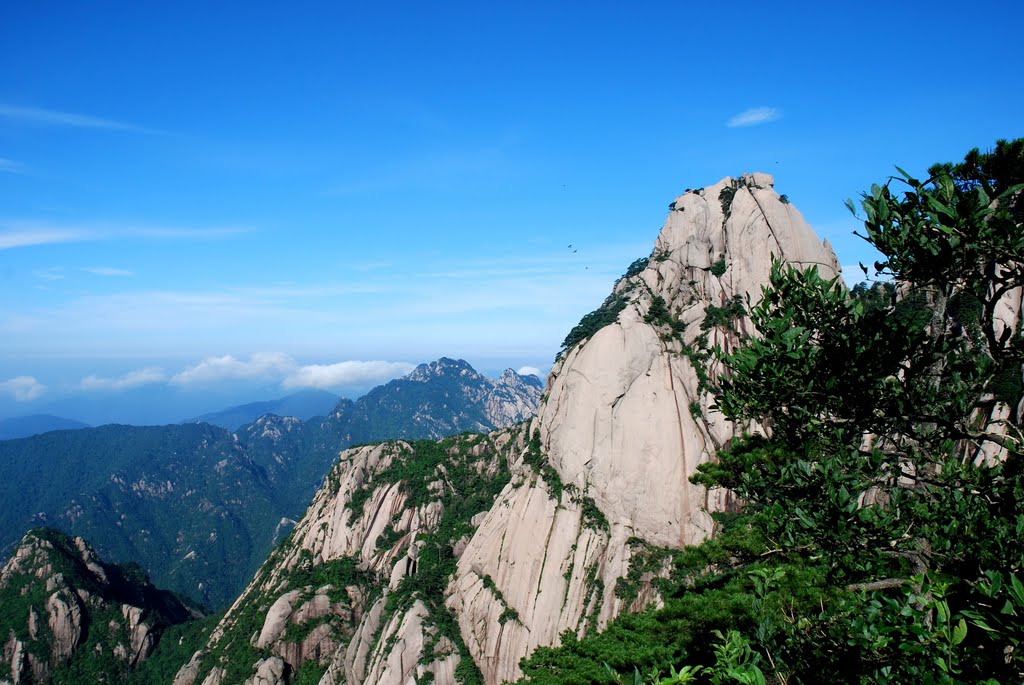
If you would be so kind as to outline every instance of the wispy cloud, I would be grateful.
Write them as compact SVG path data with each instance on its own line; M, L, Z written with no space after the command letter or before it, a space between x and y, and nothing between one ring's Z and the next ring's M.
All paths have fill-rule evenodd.
M412 364L401 362L373 361L344 361L338 363L323 365L309 365L301 367L284 379L282 385L286 388L310 388L327 389L351 385L359 385L383 382L407 374L415 368Z
M532 375L543 378L541 371L538 368L529 366L524 366L517 370L517 374L524 376L528 375Z
M25 168L22 164L9 159L0 158L0 173L4 173L25 174Z
M62 225L35 221L15 220L0 220L0 250L52 244L99 241L132 238L141 239L196 240L218 239L249 232L250 228L231 226L198 228L102 224Z
M166 381L166 376L162 368L150 367L133 371L116 378L107 378L91 375L82 379L80 387L85 390L123 390Z
M729 119L725 126L732 128L753 126L777 120L782 116L781 110L771 107L758 107L749 109Z
M170 379L171 384L182 386L196 385L230 380L261 379L276 378L286 374L298 366L295 360L288 355L280 353L257 353L250 356L248 360L240 360L230 355L210 356L187 368Z
M39 245L73 242L78 242L91 239L82 230L39 227L34 229L29 228L20 230L13 228L0 227L0 250Z
M55 281L64 279L65 275L60 267L52 267L50 268L33 270L32 275L39 279L47 281Z
M0 103L0 117L36 124L55 126L114 130L141 133L161 133L156 130L115 120L80 114L33 107L19 106Z
M27 402L37 399L45 393L47 387L32 376L19 376L2 382L0 382L0 391L12 395L19 402Z
M127 270L118 268L106 267L86 267L81 270L94 275L108 277L124 277L135 276L134 272Z

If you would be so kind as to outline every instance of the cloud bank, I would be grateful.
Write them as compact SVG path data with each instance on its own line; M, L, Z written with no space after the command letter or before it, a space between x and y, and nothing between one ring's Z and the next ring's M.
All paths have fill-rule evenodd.
M247 380L280 377L298 366L293 358L283 353L255 353L246 360L240 360L230 355L208 357L173 376L169 382L174 385L185 386L207 384L230 380Z
M415 368L412 364L401 362L373 361L346 361L327 365L314 364L301 367L284 379L282 385L286 388L309 388L326 389L348 385L360 385L383 382L407 374Z

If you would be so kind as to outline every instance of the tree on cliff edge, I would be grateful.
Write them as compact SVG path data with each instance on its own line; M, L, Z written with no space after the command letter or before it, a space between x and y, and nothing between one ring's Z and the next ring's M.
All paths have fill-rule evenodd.
M694 477L696 483L732 489L745 503L742 512L713 514L720 527L712 540L682 551L640 548L629 574L671 568L670 578L654 581L665 607L619 617L600 633L579 638L567 630L559 648L539 648L522 663L526 682L545 685L587 683L889 683L1024 682L1024 464L1021 424L1024 351L1020 311L1024 270L1024 140L998 142L992 152L971 151L962 163L935 165L923 182L903 172L864 194L860 207L865 237L883 256L874 269L889 279L848 290L836 279L778 264L750 317L759 332L730 354L716 353L726 369L715 390L718 407L740 425L753 420L765 430L734 441Z
M824 598L817 615L765 617L751 641L774 663L777 677L803 682L973 682L989 678L1018 683L1024 676L1024 460L1021 424L1024 341L1021 334L1021 290L1024 285L1024 141L999 141L992 152L971 151L963 163L935 165L924 182L903 173L862 196L865 237L884 255L874 269L892 279L893 288L863 288L852 298L837 280L778 265L750 317L761 335L723 358L728 370L721 383L718 405L733 421L757 420L770 435L740 439L695 479L711 487L728 487L748 502L745 512L764 535L782 573L787 563L814 564L822 571Z

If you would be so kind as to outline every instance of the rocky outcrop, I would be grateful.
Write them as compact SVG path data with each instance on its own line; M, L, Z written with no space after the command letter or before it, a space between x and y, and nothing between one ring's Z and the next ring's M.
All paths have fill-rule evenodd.
M223 620L204 650L179 672L175 685L287 681L312 668L323 685L346 683L454 683L476 669L488 685L518 678L520 660L538 646L556 644L566 629L579 635L603 627L616 615L660 602L649 572L628 577L638 550L675 550L713 534L711 512L732 506L728 493L709 494L688 480L737 430L712 409L704 382L716 370L707 350L715 345L729 350L749 327L738 304L758 297L775 257L835 276L839 268L828 244L820 242L793 206L775 193L771 176L751 174L677 197L649 258L635 262L600 309L574 330L547 381L547 396L534 420L484 436L456 437L437 443L394 442L346 451L288 540L274 553ZM420 367L403 380L401 393L414 394L425 380L448 379L448 399L464 396L476 373L462 361L444 360ZM519 398L529 381L508 370L488 393L488 418L521 416L528 405ZM456 420L486 420L460 415Z
M267 683L290 682L302 668L322 673L321 683L371 682L404 685L432 673L439 682L450 682L461 659L469 657L442 603L445 579L454 568L454 547L472 534L473 517L484 512L508 477L508 468L525 445L525 435L519 427L489 434L453 437L440 442L391 442L346 450L288 539L273 553L242 596L233 604L205 647L177 675L174 685L213 685L268 677ZM266 664L276 657L284 666L277 681ZM416 591L425 583L437 588L431 593Z
M36 529L26 535L0 573L0 603L4 608L4 618L0 623L0 634L7 636L0 665L0 681L14 684L47 682L54 669L71 661L112 657L114 670L124 673L146 659L152 653L162 627L199 616L198 612L184 605L171 594L156 589L136 573L103 562L83 539L69 537L54 530Z
M553 471L547 479L535 476L538 469L525 465L499 497L460 558L447 603L457 617L467 646L489 685L519 677L518 661L539 645L556 644L566 628L580 635L590 627L601 627L628 607L615 588L628 571L634 539L659 547L677 548L704 540L714 529L709 512L730 507L728 492L710 494L688 481L698 466L734 435L735 428L712 410L700 382L709 362L700 350L716 346L729 349L748 325L729 307L735 300L757 299L775 258L804 266L816 265L825 277L838 275L838 264L828 244L820 242L796 209L774 192L771 176L753 173L681 195L675 200L649 259L620 281L605 307L620 309L612 324L596 330L564 352L548 378L549 396L535 419L539 450L537 462ZM506 605L518 611L519 622L496 622ZM595 509L604 520L594 523ZM480 582L490 577L493 588Z

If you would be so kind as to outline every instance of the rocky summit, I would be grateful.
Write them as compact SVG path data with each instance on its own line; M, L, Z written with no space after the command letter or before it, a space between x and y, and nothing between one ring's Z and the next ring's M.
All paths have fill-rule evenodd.
M174 685L299 682L384 684L478 682L494 685L521 677L520 660L539 646L558 644L565 630L582 637L621 613L661 603L653 579L666 569L650 561L661 550L677 550L713 534L711 513L734 505L724 491L713 496L687 479L739 430L712 409L706 390L710 347L731 348L750 327L740 303L759 296L775 258L834 277L839 267L829 245L819 240L793 205L774 191L771 175L750 174L684 193L675 200L650 256L633 263L602 305L572 330L547 382L547 394L535 419L485 435L366 446L345 451L290 537L276 549L206 643L179 672ZM500 394L500 380L491 395L502 412L516 412L516 402ZM404 381L413 384L437 370L421 366Z

